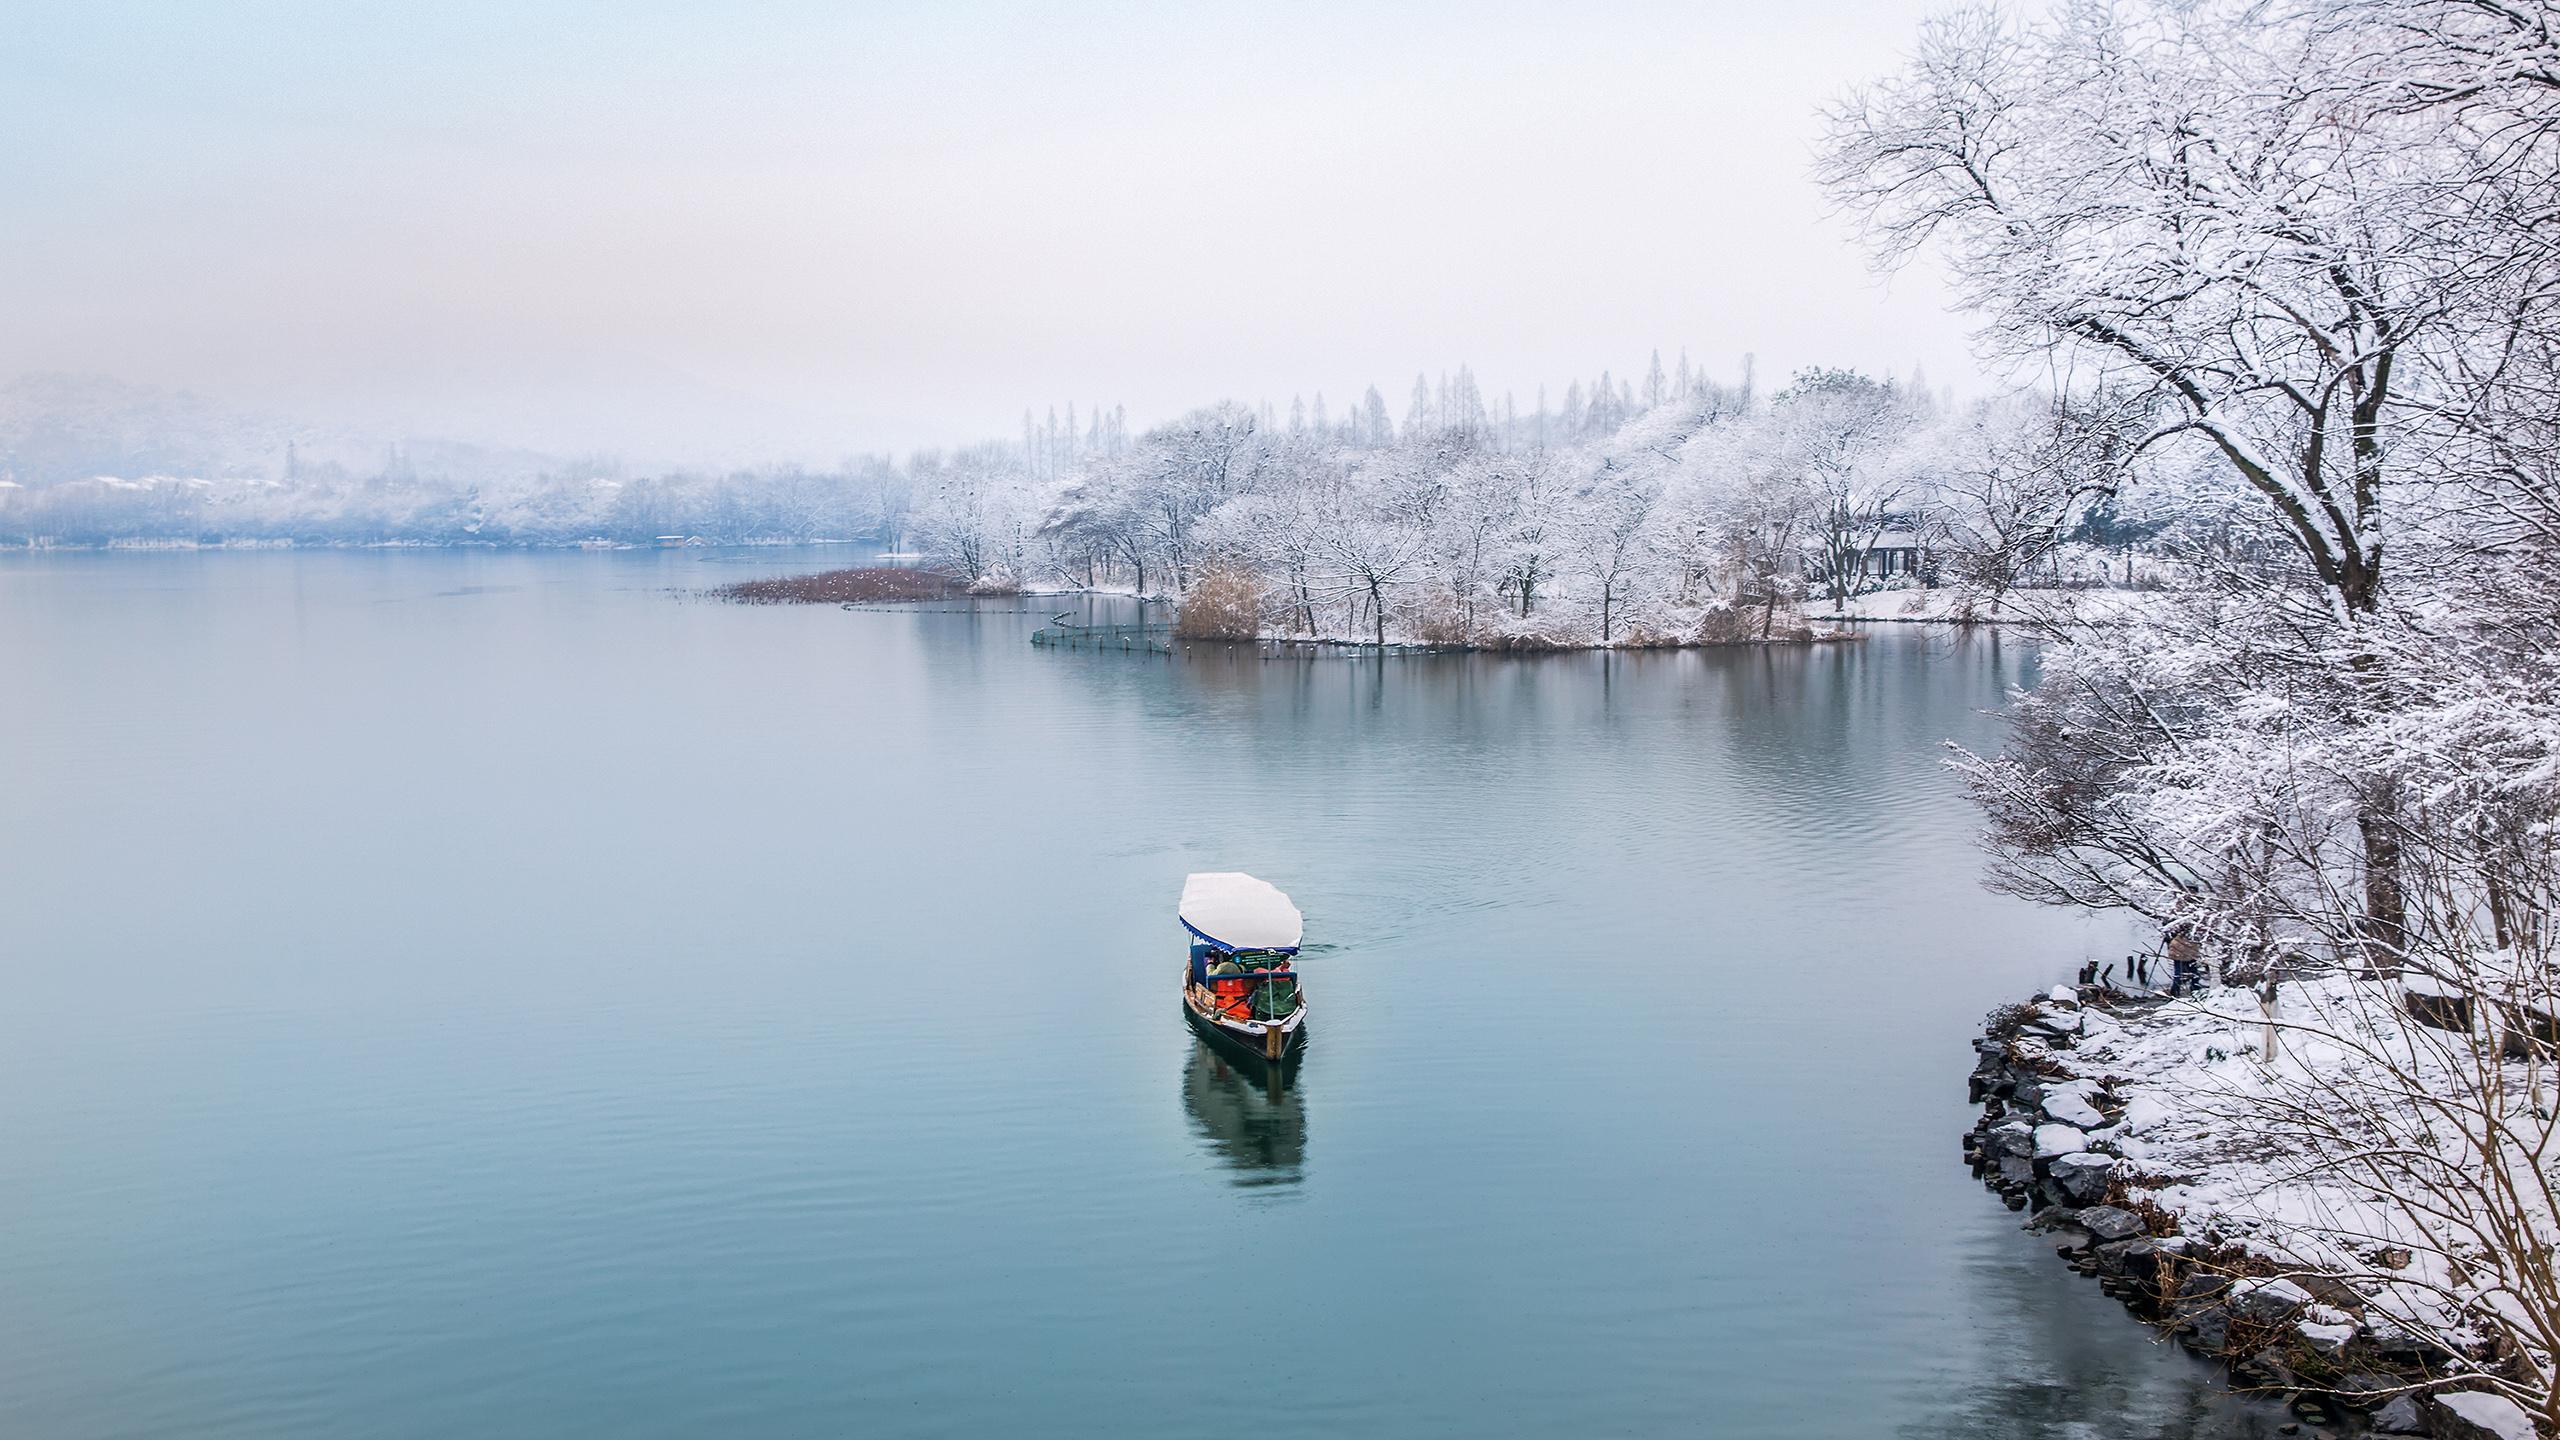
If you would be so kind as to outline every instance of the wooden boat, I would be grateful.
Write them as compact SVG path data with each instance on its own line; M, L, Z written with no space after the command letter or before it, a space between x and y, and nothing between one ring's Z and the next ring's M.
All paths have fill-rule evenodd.
M1187 876L1179 905L1179 919L1193 938L1184 978L1184 1010L1196 1029L1209 1038L1245 1054L1272 1061L1282 1060L1304 1039L1305 1000L1292 964L1302 939L1302 916L1284 892L1241 872L1205 872Z

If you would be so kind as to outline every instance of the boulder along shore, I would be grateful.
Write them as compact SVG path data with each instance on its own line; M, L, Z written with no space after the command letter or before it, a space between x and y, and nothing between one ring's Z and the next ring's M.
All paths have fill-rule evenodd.
M2478 1356L2459 1357L2383 1318L2374 1296L2304 1261L2282 1224L2282 1161L2183 1103L2196 1066L2255 1063L2236 1038L2237 1006L2092 985L2059 987L1988 1016L1969 1086L1981 1116L1963 1138L1963 1153L1974 1174L2054 1241L2059 1258L2193 1352L2227 1365L2236 1384L2281 1397L2294 1408L2308 1435L2370 1433L2490 1440L2531 1440L2537 1431L2521 1406L2478 1387Z

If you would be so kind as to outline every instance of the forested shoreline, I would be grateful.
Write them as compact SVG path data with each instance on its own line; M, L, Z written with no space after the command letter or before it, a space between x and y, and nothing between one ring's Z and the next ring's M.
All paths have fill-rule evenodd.
M1485 404L1465 370L1435 386L1418 378L1402 424L1390 424L1374 389L1355 415L1334 424L1293 404L1288 422L1234 403L1208 407L1124 441L1023 465L1008 447L963 452L918 491L915 537L927 556L986 589L1061 583L1177 598L1195 635L1234 639L1258 634L1505 648L1676 644L1802 636L1805 619L1887 585L1947 588L1988 613L2021 587L2176 583L2159 540L2220 525L2227 494L2203 476L2130 492L2107 467L2141 412L2116 396L2022 392L1957 407L1925 388L1836 369L1803 372L1771 396L1694 372L1685 359L1668 375L1657 359L1639 386L1602 379L1554 412Z
M2181 575L2159 540L2213 529L2228 498L2190 476L2129 493L2108 466L2142 413L2117 396L2022 391L1960 405L1926 386L1839 369L1810 370L1763 395L1745 359L1735 382L1713 380L1684 354L1629 381L1604 373L1524 412L1510 395L1488 403L1469 370L1415 382L1400 422L1375 387L1336 417L1325 404L1214 404L1133 435L1119 411L1024 419L1021 440L851 462L836 470L627 477L602 464L454 479L393 461L374 475L315 465L285 478L92 477L38 488L0 487L0 542L25 545L587 545L868 543L904 551L984 592L1066 587L1124 591L1182 603L1197 633L1235 638L1257 633L1506 648L1674 644L1803 636L1805 615L1890 585L1947 589L1958 619L1996 611L2018 587L2161 586Z

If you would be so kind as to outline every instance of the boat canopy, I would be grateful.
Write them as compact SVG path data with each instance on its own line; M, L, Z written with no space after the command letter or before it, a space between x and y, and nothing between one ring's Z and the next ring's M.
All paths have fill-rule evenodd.
M1284 893L1267 883L1241 872L1192 873L1186 879L1177 913L1185 927L1202 941L1228 951L1296 951L1302 940L1301 914Z

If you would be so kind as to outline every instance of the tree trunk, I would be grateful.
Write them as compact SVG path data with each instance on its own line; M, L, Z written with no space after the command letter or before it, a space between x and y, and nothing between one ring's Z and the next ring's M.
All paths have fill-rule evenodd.
M2385 975L2397 975L2406 942L2406 897L2401 877L2402 845L2397 826L2397 796L2387 793L2364 797L2358 807L2357 822L2363 848L2364 938L2368 968Z
M2491 919L2493 943L2502 951L2516 942L2516 927L2513 923L2507 888L2501 877L2499 856L2491 855L2484 858L2482 868L2485 878L2485 902Z
M2399 829L2399 797L2396 785L2386 780L2357 797L2356 821L2363 852L2364 912L2361 937L2366 953L2366 966L2384 975L2397 975L2407 942L2407 904L2402 875L2403 849ZM2353 700L2350 723L2368 723L2383 664L2370 648L2360 648L2349 663L2368 689ZM2362 621L2378 606L2378 577L2371 568L2359 566L2339 592L2351 615Z

